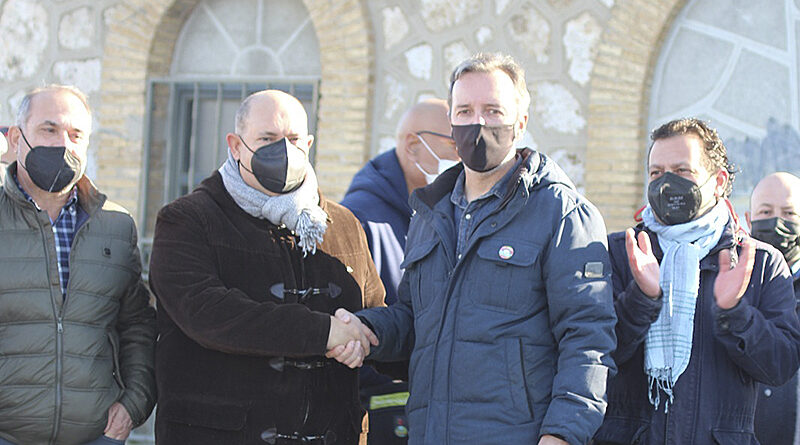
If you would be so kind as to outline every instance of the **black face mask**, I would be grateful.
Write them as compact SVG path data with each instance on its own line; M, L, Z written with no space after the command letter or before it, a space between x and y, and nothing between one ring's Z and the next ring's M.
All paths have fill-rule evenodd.
M751 221L751 234L755 238L771 245L780 251L788 263L792 264L800 260L800 224L780 217L767 218L769 219L755 220Z
M494 169L505 159L514 141L514 125L494 126L487 126L479 124L470 124L468 125L452 125L452 134L455 141L458 153L463 163L473 171L484 172Z
M81 161L63 146L31 146L20 129L21 136L30 149L25 158L25 165L21 166L27 171L30 178L38 188L47 192L60 192L67 188L81 172Z
M285 138L263 146L254 151L245 143L243 138L239 136L246 148L253 154L250 163L253 170L249 170L239 162L242 167L253 175L264 188L274 193L288 193L298 188L305 179L307 164L304 153Z
M702 206L702 194L700 189L705 183L699 186L692 181L670 172L666 172L648 185L648 201L655 214L664 224L671 225L686 223L696 218ZM706 182L711 179L712 175Z

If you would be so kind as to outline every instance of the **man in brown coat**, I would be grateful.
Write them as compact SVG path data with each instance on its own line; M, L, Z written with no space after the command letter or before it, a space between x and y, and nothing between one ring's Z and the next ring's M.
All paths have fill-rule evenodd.
M360 362L371 341L353 325L346 324L331 316L339 306L352 311L383 304L384 289L372 263L361 225L349 211L319 195L315 174L307 158L314 137L308 135L306 114L299 101L283 92L268 90L247 97L237 113L235 133L228 134L229 157L226 163L193 192L164 207L158 215L151 262L150 283L159 303L157 361L158 404L155 435L159 444L358 444L363 414L358 401L357 371L324 357L327 350L344 343L352 356L347 366Z

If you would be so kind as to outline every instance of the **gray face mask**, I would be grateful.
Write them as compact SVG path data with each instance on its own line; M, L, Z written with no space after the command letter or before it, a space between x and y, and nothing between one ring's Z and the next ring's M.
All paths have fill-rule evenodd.
M254 151L245 143L243 138L239 136L240 140L253 155L250 162L252 171L239 162L239 165L254 176L263 187L271 192L281 194L290 192L298 188L304 182L307 166L307 161L303 152L285 138L263 146Z

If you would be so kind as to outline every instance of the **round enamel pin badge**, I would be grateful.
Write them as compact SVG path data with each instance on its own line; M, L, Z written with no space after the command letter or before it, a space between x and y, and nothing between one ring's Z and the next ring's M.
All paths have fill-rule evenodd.
M514 254L514 250L512 246L507 245L503 245L499 250L498 254L501 259L506 260L510 259Z

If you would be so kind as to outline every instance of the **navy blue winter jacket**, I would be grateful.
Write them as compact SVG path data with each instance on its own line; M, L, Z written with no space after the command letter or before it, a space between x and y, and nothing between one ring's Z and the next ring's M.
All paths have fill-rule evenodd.
M527 149L517 153L524 159L511 178L502 205L474 226L460 260L455 260L456 228L449 196L463 167L459 165L443 173L431 185L413 192L410 204L416 213L411 222L398 303L384 309L358 312L382 341L369 357L378 360L399 360L410 356L409 444L453 445L472 444L491 445L536 444L542 434L558 435L574 445L587 443L601 423L605 407L606 378L615 368L610 354L615 345L613 310L605 226L597 209L577 192L563 171L548 157Z
M396 149L392 149L372 159L355 175L347 192L341 203L353 213L361 223L366 234L373 260L386 290L385 302L389 305L393 304L397 298L396 290L400 282L402 273L400 266L402 261L411 214L411 209L408 203L408 192L407 185L396 155Z
M800 439L800 426L798 416L800 412L800 382L798 382L800 375L796 373L794 377L780 387L765 385L759 385L755 419L755 428L756 436L760 443L774 445L793 445L797 443L796 439ZM796 299L798 303L798 311L800 311L800 277L795 276L794 281L794 290Z
M691 355L688 366L674 385L674 401L665 415L663 402L656 411L648 399L648 381L643 367L645 337L651 323L657 319L664 298L653 300L644 295L635 283L628 263L624 231L609 235L609 251L613 267L614 297L618 320L617 329L618 347L614 355L619 371L609 382L607 414L596 438L596 444L667 444L674 445L697 444L739 445L757 444L753 430L757 381L778 385L788 380L800 366L800 323L795 312L795 302L789 270L780 253L771 246L757 241L755 263L750 283L740 302L728 311L718 308L712 291L718 270L718 254L723 249L733 249L736 244L733 231L729 224L718 244L700 263L700 285L696 307ZM648 231L656 258L661 262L662 254L656 235ZM637 234L645 227L639 224Z

